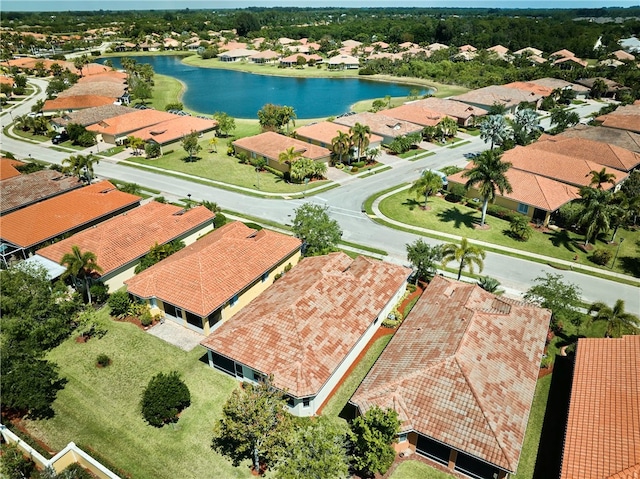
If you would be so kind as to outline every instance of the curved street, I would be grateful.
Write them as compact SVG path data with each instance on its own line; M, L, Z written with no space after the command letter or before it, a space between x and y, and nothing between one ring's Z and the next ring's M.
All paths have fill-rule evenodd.
M388 260L406 264L406 245L423 236L386 227L375 222L362 212L362 203L374 193L415 180L424 168L439 168L449 165L463 166L467 161L464 154L481 152L486 146L479 137L470 137L467 143L453 149L444 147L434 150L436 154L412 162L392 157L384 160L393 168L364 178L351 177L341 182L341 186L303 199L259 198L190 181L186 174L184 179L132 168L118 163L116 159L100 156L100 163L94 168L98 176L140 184L161 191L164 196L184 198L190 193L192 199L215 201L224 209L284 224L290 223L295 208L308 201L328 206L330 215L340 223L344 240L384 250L388 253ZM618 299L623 299L629 312L640 313L640 289L636 286L627 285L573 271L558 270L544 264L495 253L488 252L482 274L497 278L508 293L516 295L527 290L536 278L548 273L560 274L569 282L576 284L582 291L583 299L588 302L601 301L611 305ZM58 164L73 154L50 149L51 143L41 144L18 140L3 135L0 139L0 149L13 153L18 158L32 158ZM37 99L44 98L47 82L40 79L30 79L41 91L11 110L3 112L0 121L3 128L16 116L28 113ZM601 105L589 103L576 108L582 117L600 109ZM428 243L436 244L441 241L424 237ZM314 193L310 188L308 194Z

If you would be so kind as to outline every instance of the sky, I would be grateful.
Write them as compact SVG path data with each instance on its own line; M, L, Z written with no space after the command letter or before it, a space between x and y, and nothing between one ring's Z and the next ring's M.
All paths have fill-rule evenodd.
M376 7L472 7L513 8L589 8L612 7L627 7L640 5L640 0L234 0L88 0L0 0L0 10L9 11L55 11L128 10L200 9L244 8L253 6L274 7Z

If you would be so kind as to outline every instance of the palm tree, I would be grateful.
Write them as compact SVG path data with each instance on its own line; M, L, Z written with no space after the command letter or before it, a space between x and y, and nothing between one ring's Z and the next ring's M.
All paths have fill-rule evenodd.
M637 316L625 311L624 300L618 299L612 309L603 302L597 302L592 304L588 311L589 314L596 313L593 321L607 321L607 328L605 333L605 337L621 337L623 332L636 333L640 332L640 322Z
M442 265L444 269L448 263L452 261L459 261L459 266L457 278L459 281L464 268L468 268L469 272L473 275L474 271L474 265L478 267L480 273L482 272L484 265L483 261L486 255L485 251L480 248L469 243L467 238L463 238L460 245L453 243L445 244L442 249Z
M602 189L602 183L609 183L615 186L615 182L616 176L612 173L608 173L604 166L600 171L594 170L590 171L591 179L589 186L594 186L598 189Z
M371 131L370 126L357 123L352 127L350 128L351 138L353 143L357 148L357 156L359 160L370 143Z
M351 138L346 132L339 131L337 136L333 138L331 144L332 148L332 152L338 157L338 162L342 164L343 155L349 155L352 146L351 142Z
M488 150L473 158L474 167L470 170L464 172L462 176L469 179L465 185L466 190L478 184L478 189L479 193L483 199L481 222L480 227L484 226L485 222L487 208L489 201L494 201L498 190L502 196L505 192L512 193L512 187L505 173L511 167L511 163L501 161L501 155L492 150Z
M588 246L590 240L595 240L600 232L609 230L614 212L611 201L613 196L611 192L599 189L587 187L582 187L579 192L582 198L578 201L584 206L584 210L578 219L578 226L586 228L585 233L585 240L584 247Z
M456 135L458 130L458 126L457 121L450 117L446 115L438 124L445 137L452 137Z
M210 151L216 152L217 154L217 147L218 141L217 137L213 136L209 141Z
M425 200L424 208L426 209L428 196L439 190L442 186L442 178L434 172L426 169L421 176L413 184L409 190L410 193L415 193L418 200L423 195Z
M66 173L71 173L78 176L79 179L85 179L89 184L94 177L94 170L93 165L99 163L99 158L90 154L85 156L83 155L70 156L69 158L63 160L61 164L66 165L62 170Z
M293 146L282 152L279 154L278 161L283 164L288 164L290 165L300 158L302 157L302 151L296 150Z
M281 119L281 126L286 125L287 135L289 132L289 124L292 123L295 128L295 120L297 116L293 107L287 106L283 106L281 109L282 118Z
M511 136L511 132L503 115L491 115L486 117L480 125L480 137L486 142L490 141L491 145L490 149L492 150L495 145L500 145Z
M517 144L526 145L533 139L533 135L539 130L539 125L540 121L536 112L532 109L528 108L524 108L517 111L514 117L514 127L516 140L519 140Z
M65 254L62 258L60 264L67 267L66 271L62 276L62 280L71 277L74 279L74 287L77 287L78 282L82 282L84 290L87 296L89 304L92 302L89 283L92 272L102 273L102 269L97 263L97 258L95 254L89 251L83 253L78 246L74 245L71 252Z

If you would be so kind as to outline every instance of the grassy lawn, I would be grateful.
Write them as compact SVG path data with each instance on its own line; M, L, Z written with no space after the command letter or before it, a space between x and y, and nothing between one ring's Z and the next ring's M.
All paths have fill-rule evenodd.
M396 469L390 477L390 479L450 479L455 477L440 471L422 462L409 460L398 465Z
M158 110L164 111L167 104L178 102L185 86L178 80L170 76L155 74L154 79L153 95L149 105Z
M557 231L545 232L534 228L531 238L525 242L519 241L509 236L509 222L489 215L486 221L491 228L487 230L474 229L474 225L479 224L481 214L478 210L459 204L451 203L440 197L429 198L428 204L431 209L427 211L421 209L413 195L404 190L384 199L380 204L380 210L385 216L406 224L477 240L570 261L578 254L578 263L596 267L597 265L588 260L587 255L579 246L584 242L584 236L567 231ZM615 271L626 274L637 274L638 245L640 244L640 231L620 231L617 238L624 237L625 241L621 244ZM618 245L608 244L609 235L600 238L597 242L596 249L606 249L615 254ZM601 269L608 269L609 265Z
M189 478L200 479L204 477L251 478L249 469L244 465L237 467L211 450L212 426L220 416L223 404L237 384L233 378L217 372L198 359L205 353L201 346L188 353L140 330L131 324L110 321L102 310L109 332L101 339L93 338L87 343L76 343L73 337L48 354L59 365L61 375L69 380L54 402L55 417L49 420L27 421L26 426L33 435L58 450L71 441L94 450L134 478ZM153 374L177 370L191 391L191 405L181 415L178 423L158 429L146 424L142 418L138 406L142 392ZM104 369L95 367L96 356L103 352L111 358L112 364Z
M31 131L26 131L26 132L21 129L17 127L13 129L13 134L21 139L25 139L37 142L41 142L50 140L49 136L41 135L36 135Z

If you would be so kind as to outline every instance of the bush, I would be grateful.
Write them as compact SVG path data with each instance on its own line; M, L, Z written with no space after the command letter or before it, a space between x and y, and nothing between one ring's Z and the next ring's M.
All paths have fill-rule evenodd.
M351 168L351 172L355 173L359 171L359 167L356 166L352 166Z
M90 288L90 292L93 300L98 304L103 304L109 299L108 285L101 283L95 283Z
M283 178L285 177L285 173L281 171L269 166L265 166L264 169L265 170L281 178Z
M143 327L147 327L151 325L153 321L153 318L150 311L148 309L142 313L139 317L141 324Z
M487 213L492 216L500 218L509 221L520 214L510 209L495 205L489 204L487 209Z
M366 164L366 162L364 161L359 161L357 162L353 162L352 165L354 167L361 168L365 166Z
M9 479L14 479L29 478L35 470L35 464L31 459L27 458L17 446L12 444L3 444L0 450L2 460L0 463L0 470L2 473L2 477L6 477Z
M124 317L127 313L129 309L130 301L127 291L117 291L112 293L106 303L110 306L112 316L120 317Z
M73 463L66 468L60 473L56 477L60 479L92 479L95 477L85 469L78 463Z
M221 213L217 213L214 218L214 228L218 228L226 224L227 221L226 216Z
M594 251L589 258L592 262L598 265L603 266L607 264L611 261L613 254L609 250L599 249Z
M144 392L140 403L143 417L151 426L160 427L167 423L177 422L179 413L184 409L190 405L190 393L188 387L180 378L176 370L168 374L159 373L151 379L147 387Z
M249 157L244 153L240 153L236 155L236 156L240 164L245 164L249 163Z
M109 357L105 354L99 354L96 360L96 364L102 367L106 367L110 365L111 361Z
M161 149L160 145L154 142L150 142L145 144L145 155L147 159L159 157L161 153Z
M466 189L463 184L455 183L449 183L447 189L447 194L445 199L452 202L458 202L462 200L466 194Z

